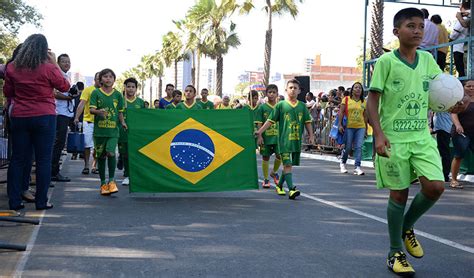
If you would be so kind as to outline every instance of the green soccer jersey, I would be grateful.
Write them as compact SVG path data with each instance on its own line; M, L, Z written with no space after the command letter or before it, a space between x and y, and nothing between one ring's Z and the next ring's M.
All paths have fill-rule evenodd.
M414 64L410 64L401 57L398 49L380 56L376 64L369 90L381 93L379 110L381 127L384 133L391 143L404 143L417 141L430 137L428 122L429 96L428 92L429 88L429 81L436 75L442 72L430 53L425 51L417 51Z
M166 109L176 109L177 105L173 104L175 103L171 103L164 108Z
M209 101L204 102L201 100L199 100L198 103L202 108L203 109L214 109L214 103L208 100Z
M196 102L195 102L191 105L189 106L184 102L180 102L176 107L175 109L182 109L189 110L204 109Z
M119 120L118 115L119 112L123 112L124 106L123 97L121 93L114 89L111 93L107 94L100 88L93 90L91 95L90 102L90 108L100 109L104 109L108 114L105 118L97 115L94 118L94 137L119 137L119 129L118 124Z
M265 145L274 145L278 144L278 123L273 123L262 135L264 142ZM276 103L274 107L267 103L263 103L265 104L260 105L257 112L256 122L257 124L261 124L265 123L275 108Z
M131 109L140 109L145 107L144 100L140 98L136 97L132 100L126 99L126 106L123 113L124 119L126 122L127 118L127 111ZM119 139L119 143L127 142L128 140L126 131L119 125L120 133Z
M299 152L301 151L302 137L303 130L306 123L311 123L312 121L310 114L304 103L298 101L294 104L290 103L288 100L278 102L268 119L273 124L278 122L279 126L279 145L280 153Z

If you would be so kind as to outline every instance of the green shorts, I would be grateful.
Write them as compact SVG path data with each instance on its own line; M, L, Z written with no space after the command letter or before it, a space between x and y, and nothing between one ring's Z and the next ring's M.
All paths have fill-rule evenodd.
M281 153L281 159L284 166L292 165L293 166L299 166L300 164L300 152L293 152L291 153Z
M389 158L382 157L377 155L375 159L375 164L377 188L387 188L393 190L402 190L408 188L413 180L422 176L431 181L444 181L441 160L435 139L428 138L420 141L405 143L395 143L391 144L391 154Z
M105 157L107 153L110 153L115 154L116 149L118 142L118 138L114 137L94 137L94 145L96 154L96 158L101 158Z
M261 145L260 148L260 154L263 156L269 157L273 154L279 154L279 148L277 144L274 144L270 145Z
M118 148L119 154L121 154L123 156L128 154L128 142L119 142L118 144Z

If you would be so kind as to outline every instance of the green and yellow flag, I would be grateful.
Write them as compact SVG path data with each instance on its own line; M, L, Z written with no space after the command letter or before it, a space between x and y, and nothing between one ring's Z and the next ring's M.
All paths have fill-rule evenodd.
M253 136L253 119L250 110L173 110L137 109L128 111L127 120L128 126L130 177L130 192L198 192L229 191L253 189L258 189L255 144Z

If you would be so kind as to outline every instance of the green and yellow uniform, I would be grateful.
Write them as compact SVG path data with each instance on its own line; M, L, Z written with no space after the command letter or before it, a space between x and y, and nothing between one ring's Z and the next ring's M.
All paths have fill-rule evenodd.
M140 109L145 107L145 104L143 99L136 97L130 101L127 97L126 100L126 106L124 110L123 115L125 122L127 119L127 111L132 109ZM127 154L127 146L128 138L126 130L123 129L120 124L120 134L118 142L119 144L119 153L123 154Z
M84 100L85 102L83 116L83 120L90 123L94 122L94 115L90 113L90 100L92 92L97 89L95 86L90 86L86 88L85 88L82 93L80 97L80 100Z
M278 123L273 123L262 135L264 140L264 144L260 146L260 152L262 156L270 156L275 153L275 154L279 154L278 141ZM258 124L264 124L268 119L271 114L275 108L276 104L273 106L268 103L265 103L260 105L257 111L257 114L255 122Z
M171 103L164 108L166 109L176 109L177 105L176 106L173 102Z
M214 109L214 103L208 100L209 101L204 102L201 100L199 100L198 103L202 108L203 109Z
M361 101L362 100L354 100L347 96L346 98L345 96L342 103L345 104L347 103L347 110L348 114L347 121L347 128L365 128L365 125L364 112L366 109L366 103Z
M230 104L227 106L226 106L221 103L222 104L220 104L215 108L218 109L232 109L231 105Z
M179 109L190 110L202 109L202 108L196 101L192 103L194 104L188 106L185 102L180 102L178 105L177 104L175 109Z
M267 120L274 124L278 122L279 126L278 135L279 133L279 150L282 156L283 165L293 165L298 166L300 162L300 158L303 130L306 123L311 123L312 121L310 114L304 103L297 101L294 105L288 101L286 100L277 103L274 109Z
M411 182L419 176L423 176L430 180L444 181L440 157L435 139L431 137L427 120L429 99L428 85L431 78L442 72L429 52L417 51L414 64L409 64L402 59L398 49L380 57L376 64L370 87L370 90L380 93L380 122L382 130L391 143L391 154L389 158L375 156L377 188L389 188L395 190L402 190L409 187Z
M94 116L94 143L97 157L103 157L106 152L114 153L117 146L119 135L119 128L118 126L119 122L118 113L124 111L124 103L122 94L115 89L110 93L105 93L100 87L92 92L90 100L90 108L99 109L104 109L108 113L106 117Z

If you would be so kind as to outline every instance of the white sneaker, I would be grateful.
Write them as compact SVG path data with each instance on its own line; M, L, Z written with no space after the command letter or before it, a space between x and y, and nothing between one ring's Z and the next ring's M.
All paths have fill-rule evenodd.
M348 171L346 167L346 164L344 163L340 163L340 172L343 173L347 173Z
M365 174L361 169L360 167L356 167L354 170L354 175L363 175Z
M128 186L129 184L129 178L128 177L124 177L126 178L122 181L122 185L124 186Z

